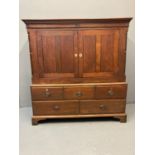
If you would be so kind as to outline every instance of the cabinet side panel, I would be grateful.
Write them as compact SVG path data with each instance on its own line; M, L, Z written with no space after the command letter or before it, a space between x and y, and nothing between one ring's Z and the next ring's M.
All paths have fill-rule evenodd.
M119 47L119 61L120 75L121 76L125 74L126 60L126 51L127 37L127 33L128 29L126 28L122 28L120 31Z
M39 73L38 62L37 47L37 37L36 30L30 30L28 29L29 44L31 59L31 63L32 73L33 79L39 78Z

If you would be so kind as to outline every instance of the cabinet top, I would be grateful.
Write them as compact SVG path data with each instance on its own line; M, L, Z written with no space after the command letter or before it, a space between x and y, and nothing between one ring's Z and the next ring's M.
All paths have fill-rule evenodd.
M132 18L107 18L105 19L23 19L23 21L26 25L28 30L29 29L44 29L61 28L100 28L117 27L128 27L130 22Z
M22 20L26 25L31 24L73 24L88 23L128 23L130 22L132 18L131 17L129 18L104 18L104 19L102 18L98 19L100 18L92 19L22 19Z

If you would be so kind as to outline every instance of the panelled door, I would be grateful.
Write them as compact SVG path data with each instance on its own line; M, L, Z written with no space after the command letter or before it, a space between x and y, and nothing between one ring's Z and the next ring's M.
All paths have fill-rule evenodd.
M110 30L107 29L103 30L81 30L77 33L79 33L79 76L82 77L114 77L119 71L118 61L119 57L119 30Z
M52 79L61 78L90 77L105 77L109 78L114 76L119 73L119 62L118 64L119 56L119 30L113 29L112 30L108 29L103 30L81 30L77 31L63 30L39 30L37 34L38 60L38 65L40 71L39 78L50 78Z
M39 73L40 78L64 78L64 77L68 78L72 78L77 76L78 72L78 61L76 58L78 50L77 41L77 33L76 31L58 30L39 30L37 34L38 59L40 74Z

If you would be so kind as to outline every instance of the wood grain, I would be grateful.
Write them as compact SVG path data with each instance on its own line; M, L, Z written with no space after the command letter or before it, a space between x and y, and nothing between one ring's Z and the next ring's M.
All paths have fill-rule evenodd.
M78 114L79 112L79 105L77 101L34 101L32 102L33 106L33 114L36 115L53 115L51 114L55 115L64 114L62 115L71 114Z
M126 116L125 111L127 88L126 78L125 74L126 54L127 35L129 23L132 18L114 18L109 19L47 19L41 20L27 19L23 20L25 23L27 28L30 46L30 53L32 73L32 82L31 89L33 113L32 124L36 124L41 120L48 118L71 118L94 117L113 117L118 119L122 122L126 122Z
M65 86L64 89L64 99L79 99L77 100L86 99L94 99L94 95L95 95L94 91L94 87L92 86Z
M43 87L39 86L41 87L31 87L31 91L32 101L42 101L51 100L55 99L53 100L59 99L57 100L63 99L63 87Z
M96 86L95 93L96 99L125 99L127 94L127 84L122 84L118 85L120 84L115 85L109 84L111 85L100 85Z
M83 114L100 114L104 113L102 114L117 113L124 113L125 111L125 102L126 104L125 100L88 100L86 101L80 101L80 113Z

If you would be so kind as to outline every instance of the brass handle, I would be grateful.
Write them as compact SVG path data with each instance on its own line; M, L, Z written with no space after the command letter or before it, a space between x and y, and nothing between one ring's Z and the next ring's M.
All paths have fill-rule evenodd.
M74 57L77 57L79 55L76 53L75 52Z
M83 56L82 53L79 53L79 57L81 58Z
M114 92L111 90L109 90L108 93L110 96L114 95Z
M106 106L101 104L99 107L100 109L105 110Z
M83 95L83 93L81 92L76 92L75 96L76 95L78 97L84 96Z
M51 94L48 90L47 88L45 92L45 97L47 97L51 96Z
M55 110L59 110L61 108L57 105L54 105L53 108Z

